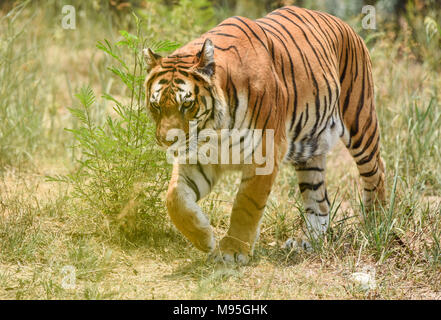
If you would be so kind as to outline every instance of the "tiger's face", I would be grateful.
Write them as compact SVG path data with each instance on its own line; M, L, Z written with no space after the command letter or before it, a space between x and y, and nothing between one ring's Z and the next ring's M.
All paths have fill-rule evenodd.
M159 146L166 147L172 145L175 141L168 141L167 134L172 129L180 129L188 136L191 121L195 121L200 129L204 128L213 116L214 108L214 99L211 89L214 72L214 46L208 38L199 53L195 55L176 55L163 58L155 54L149 49L144 51L150 70L145 83L146 93L146 104L149 112L156 125L156 139Z

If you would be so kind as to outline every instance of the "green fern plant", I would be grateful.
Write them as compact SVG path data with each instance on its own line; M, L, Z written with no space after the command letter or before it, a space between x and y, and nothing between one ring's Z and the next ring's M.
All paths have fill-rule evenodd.
M75 148L77 154L75 170L68 175L52 177L48 179L67 183L73 186L73 196L87 205L88 209L96 211L109 217L116 217L125 225L129 223L131 233L139 227L139 218L149 221L148 225L153 229L163 222L164 209L161 194L165 189L168 178L169 169L163 152L156 147L154 135L154 126L144 110L143 103L144 99L143 84L146 74L142 49L147 44L141 33L142 22L134 15L137 28L136 35L121 30L122 40L113 45L108 41L98 42L97 48L103 51L117 63L108 69L126 87L130 100L125 104L107 92L102 98L114 105L115 116L108 116L102 125L99 120L94 120L93 111L99 104L91 88L83 87L76 96L80 105L68 109L79 124L75 129L65 129L72 134L76 142ZM171 50L177 47L176 43L162 41L152 45L163 50Z

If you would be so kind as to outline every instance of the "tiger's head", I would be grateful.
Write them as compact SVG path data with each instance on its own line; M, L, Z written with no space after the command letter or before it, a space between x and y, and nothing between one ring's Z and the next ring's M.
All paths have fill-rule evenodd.
M190 121L196 121L199 130L213 124L215 116L215 97L213 81L215 72L214 45L210 39L206 39L200 51L195 54L180 53L164 57L159 56L149 49L144 50L149 72L145 83L147 108L156 124L156 138L159 146L164 147L172 145L174 141L166 141L167 133L172 129L181 129L188 137Z

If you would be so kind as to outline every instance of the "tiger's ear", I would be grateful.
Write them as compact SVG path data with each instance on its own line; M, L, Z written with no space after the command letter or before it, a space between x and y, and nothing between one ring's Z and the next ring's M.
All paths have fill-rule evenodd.
M199 61L197 65L196 66L196 72L202 75L210 78L214 75L215 71L214 52L214 46L211 40L210 39L206 39L201 50L197 55L199 59Z
M156 54L149 48L147 49L143 49L143 53L147 66L147 70L149 71L159 64L161 63L162 58L160 55Z

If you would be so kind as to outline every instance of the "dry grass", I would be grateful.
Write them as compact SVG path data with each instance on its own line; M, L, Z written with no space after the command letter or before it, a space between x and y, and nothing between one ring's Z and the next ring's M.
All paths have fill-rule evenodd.
M348 242L340 244L325 244L322 252L316 253L297 252L289 254L281 249L284 240L293 231L300 234L298 213L294 208L295 200L287 195L289 188L289 176L295 173L286 167L280 176L272 197L272 204L262 229L262 236L252 263L244 267L232 267L210 264L205 257L174 232L160 235L161 241L155 244L145 240L130 244L121 244L107 227L106 219L87 212L72 213L64 196L67 192L59 189L59 184L44 182L44 172L27 173L21 176L16 172L8 171L1 191L5 208L2 218L3 223L9 223L12 230L2 226L1 230L16 234L24 233L20 248L10 248L10 253L2 252L2 261L0 265L0 297L11 299L180 299L400 299L441 299L439 266L433 268L420 261L418 255L422 254L428 233L418 234L412 231L406 232L405 248L393 247L397 252L380 264L368 248L356 246ZM219 237L225 232L234 191L224 186L230 184L225 182L220 184L212 197L204 202L206 209L213 202L211 213L213 224ZM353 185L357 180L356 169L343 171L339 155L347 152L341 145L333 154L329 162L331 195L339 189L339 198L344 199L351 191L342 189L338 185ZM376 290L365 291L351 280L351 273L363 270L367 267L376 269ZM73 265L77 271L76 289L62 289L63 267ZM339 215L352 214L356 211L347 197L340 207ZM433 212L441 208L440 196L425 199ZM278 215L285 210L287 215L282 218ZM235 181L237 177L226 178Z

